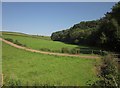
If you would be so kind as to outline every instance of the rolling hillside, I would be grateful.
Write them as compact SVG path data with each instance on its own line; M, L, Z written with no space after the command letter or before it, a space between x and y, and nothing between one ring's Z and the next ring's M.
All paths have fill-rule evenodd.
M14 40L14 41L17 40L21 43L26 45L27 47L39 50L48 51L57 52L61 52L61 49L64 48L71 49L79 47L84 48L88 48L85 46L79 46L75 45L67 44L61 42L53 41L47 37L47 38L43 36L44 37L40 36L35 36L23 34L19 33L20 34L13 32L15 33L3 32L2 35L3 38L10 38Z
M3 47L2 53L3 51L3 57L2 55L3 60L2 67L3 71L4 85L11 85L12 81L14 83L21 81L21 85L26 85L28 82L28 85L33 85L37 83L45 85L45 84L50 85L71 85L69 86L76 85L84 86L88 85L86 83L88 80L90 83L96 80L97 79L94 66L96 62L96 59L81 59L77 57L65 57L49 55L40 54L29 52L15 48L11 46L4 43L3 42L2 49ZM90 81L91 80L93 81Z

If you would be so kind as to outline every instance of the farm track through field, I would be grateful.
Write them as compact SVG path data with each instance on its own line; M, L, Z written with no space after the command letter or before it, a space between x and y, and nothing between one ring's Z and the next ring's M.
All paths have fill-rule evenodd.
M93 55L95 56L91 55L85 55L71 54L66 54L60 53L46 52L42 51L29 48L17 45L4 39L0 38L0 41L2 41L16 48L22 49L27 51L39 53L44 54L51 55L64 56L78 57L82 58L86 58L95 59L100 58L100 56Z

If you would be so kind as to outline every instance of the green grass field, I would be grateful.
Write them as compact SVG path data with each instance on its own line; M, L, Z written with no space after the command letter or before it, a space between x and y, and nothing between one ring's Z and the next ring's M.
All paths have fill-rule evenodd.
M89 59L74 57L64 57L58 56L46 55L35 53L29 52L15 48L11 46L4 43L3 42L2 49L2 67L4 80L4 84L7 85L11 82L11 80L17 81L19 80L22 84L23 85L34 85L35 83L53 85L77 85L84 86L88 85L85 83L90 80L91 80L91 82L95 81L97 78L96 76L94 64L97 62L96 59ZM17 37L18 40L19 38L22 42L22 37ZM26 43L31 40L28 39L28 40ZM34 40L33 38L33 41L35 41L38 39ZM54 46L53 49L55 49ZM25 42L24 39L23 41ZM14 37L13 35L12 37Z
M66 48L71 49L79 46L75 45L66 44L61 42L54 41L48 40L47 40L40 38L42 39L34 38L30 37L32 36L27 37L23 36L11 35L2 34L4 35L1 37L6 38L10 38L14 40L17 40L21 43L27 45L27 47L28 47L39 50L40 49L50 49L52 51L60 51L62 47L63 48ZM83 47L82 45L81 47Z
M66 44L62 42L54 41L51 40L50 37L46 36L38 36L34 35L33 37L33 35L29 35L20 33L12 32L2 32L3 35L1 36L4 38L10 38L14 40L14 41L17 40L18 41L24 45L26 45L28 48L32 48L38 50L46 51L53 52L57 52L61 53L63 48L69 50L67 51L72 51L70 50L77 48L75 49L80 49L81 51L81 48L92 49L94 50L96 48L92 48L87 46L79 45L81 46L76 45Z
M51 40L49 36L45 36L37 35L31 35L23 33L17 32L13 32L3 31L1 32L0 33L3 35L13 35L20 36L31 37L40 39Z

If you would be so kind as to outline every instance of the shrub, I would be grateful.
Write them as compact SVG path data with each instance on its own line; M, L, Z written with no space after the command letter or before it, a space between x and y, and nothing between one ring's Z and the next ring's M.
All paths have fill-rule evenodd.
M71 52L71 54L79 54L80 53L80 49L74 49L76 48L70 50Z
M13 42L13 39L9 38L3 38L8 41Z
M82 50L81 48L80 53L87 54L92 54L92 50L83 50L85 49Z
M108 55L108 52L106 51L102 51L102 55L105 55L103 56Z
M99 80L98 80L92 85L95 86L101 86L105 88L109 87L107 86L111 87L109 86L113 87L118 88L119 82L119 76L118 69L118 65L117 61L113 55L107 54L109 55L107 55L101 59L101 61L100 65L97 66L97 69Z
M3 38L6 40L11 42L20 46L22 46L26 47L26 45L21 43L17 40L14 41L13 39L9 38Z
M42 48L39 50L46 51L52 51L50 49L46 48Z
M100 50L93 50L93 54L95 54L102 55L102 51Z
M23 43L22 45L19 41L18 43L18 40L15 40L14 43L18 45L23 46Z
M64 48L64 46L61 50L61 53L70 53L69 49L68 48Z
M25 44L22 45L25 47L27 47L27 45Z
M17 40L16 39L13 43L18 45L21 46L26 47L26 45L21 43Z

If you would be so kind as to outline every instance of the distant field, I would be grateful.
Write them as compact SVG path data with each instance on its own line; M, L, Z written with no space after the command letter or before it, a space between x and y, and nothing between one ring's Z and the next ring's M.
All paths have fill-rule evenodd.
M55 85L77 85L84 86L88 85L85 83L90 80L93 80L88 83L95 81L97 77L96 77L94 64L96 63L96 59L83 59L76 57L62 57L58 56L46 55L29 52L23 50L17 49L4 43L3 42L2 49L2 63L4 82L5 86L6 85L13 80L16 81L20 80L18 81L22 82L22 85L26 85L28 82L28 85L32 85L36 83L42 84ZM20 38L22 42L22 38L18 36L18 40ZM13 35L12 37L14 37Z
M14 35L9 33L3 33L3 36L1 37L6 38L10 38L14 40L18 40L20 43L24 44L28 47L39 50L47 50L47 49L51 51L58 52L60 52L62 48L72 49L78 47L82 47L83 48L86 46L79 46L75 45L67 44L60 42L50 40L47 36L47 40L45 37L39 37L39 39L36 35L36 37L30 36L27 35L26 37L23 33L23 35L19 34L20 35L15 35L15 32Z
M32 35L23 33L17 32L6 32L2 31L4 32L0 32L2 35L13 35L20 36L29 37L41 39L42 37L42 39L51 40L49 36L45 36L37 35Z

